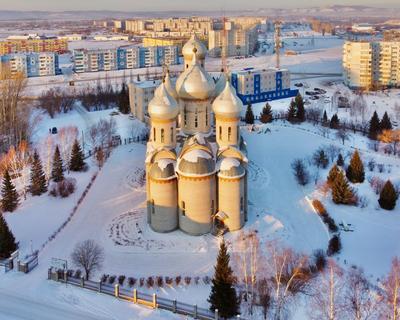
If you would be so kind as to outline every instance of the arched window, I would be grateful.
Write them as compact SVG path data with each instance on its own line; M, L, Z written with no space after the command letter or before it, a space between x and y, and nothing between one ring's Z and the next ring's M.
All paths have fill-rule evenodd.
M187 123L187 117L186 108L185 106L183 111L184 115L184 124L186 127Z
M231 131L232 131L230 126L229 128L228 126L228 141L232 140L231 139Z
M243 212L244 208L244 200L242 196L240 199L240 211Z
M198 113L196 109L195 116L195 128L199 127L198 126Z
M155 214L155 203L153 198L151 201L151 213L154 214Z
M155 143L156 139L156 128L153 128L153 140Z
M161 143L164 143L164 130L162 127L161 132Z
M215 210L214 207L214 200L212 200L211 205L211 214L212 216L215 212L213 211Z
M208 126L208 109L206 109L206 113L205 117L207 118L205 118L206 126Z
M182 209L181 207L182 211L182 215L185 216L186 214L185 201L182 201L181 205Z
M222 128L223 127L219 126L219 138L221 141L222 137Z
M174 129L172 126L170 129L170 141L173 142L174 142Z

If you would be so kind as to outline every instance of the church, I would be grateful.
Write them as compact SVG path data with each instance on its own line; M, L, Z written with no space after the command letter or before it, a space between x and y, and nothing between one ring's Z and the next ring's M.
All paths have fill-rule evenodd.
M182 49L184 60L184 69L173 86L168 71L159 87L155 90L154 97L149 103L148 110L151 126L145 161L146 166L147 220L153 231L165 233L178 229L190 235L203 235L209 233L217 235L241 229L247 220L248 209L247 202L247 159L246 145L240 133L240 115L243 105L224 72L215 83L211 75L205 71L205 57L208 49L194 35Z

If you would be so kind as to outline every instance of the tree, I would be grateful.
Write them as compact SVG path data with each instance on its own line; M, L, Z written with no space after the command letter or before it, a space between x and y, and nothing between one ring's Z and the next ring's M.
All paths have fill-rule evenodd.
M305 115L306 117L305 111L303 98L299 92L295 98L296 110L296 118L301 122L305 121Z
M260 121L263 123L268 123L272 121L272 110L270 104L269 105L268 101L262 110L262 111L260 115Z
M70 171L81 171L83 170L85 166L84 157L81 147L77 139L75 141L72 148L69 166Z
M4 218L2 214L0 212L0 259L5 259L10 257L11 253L12 253L17 249L17 245L15 241L15 239Z
M396 191L393 185L390 180L387 180L385 184L380 193L380 196L378 201L380 205L381 208L388 210L392 210L394 209L396 205L397 197Z
M77 243L72 253L71 252L71 257L73 264L84 269L85 273L85 279L89 281L90 275L93 271L101 269L104 261L104 251L102 247L97 244L94 240L85 240L85 241Z
M126 83L124 83L126 82L122 83L121 91L119 93L117 99L117 105L120 112L124 114L128 114L130 111L129 99L129 95Z
M292 99L289 106L287 113L287 120L290 122L294 122L296 119L296 104L294 100Z
M393 154L396 155L397 153L397 147L400 142L400 129L396 129L398 130L383 130L383 131L379 136L379 140L385 143L391 143L392 145Z
M387 130L392 130L392 124L390 119L386 111L385 112L380 123L380 131Z
M385 307L383 311L382 319L386 319L397 320L400 318L400 262L399 258L395 257L392 261L391 269L388 276L384 279L383 284L383 295Z
M322 119L322 124L323 126L327 126L328 124L328 119L326 111L324 110L323 116Z
M338 129L339 127L339 119L337 114L335 114L331 117L330 124L330 128L334 129Z
M322 167L324 169L328 166L329 162L329 160L323 148L321 148L317 150L316 151L313 155L313 162L318 168Z
M369 125L369 138L372 139L376 140L377 137L380 132L380 121L378 115L376 111L374 111L373 115L370 120Z
M259 281L257 286L258 296L258 302L261 307L262 307L264 319L266 320L272 303L271 291L269 286L268 281L265 277Z
M303 186L309 183L309 174L307 170L303 161L304 160L299 159L295 159L292 163L292 169L296 179L299 184Z
M47 192L47 183L41 160L36 150L35 151L33 156L33 160L31 168L30 185L30 191L33 196L39 196L46 192Z
M340 170L338 173L336 178L332 186L332 199L334 203L339 204L350 204L354 203L354 193L350 186L349 185L347 180L343 172Z
M349 140L350 137L345 128L340 128L336 133L336 137L341 140L343 145L345 144L345 141Z
M340 170L336 164L330 169L327 179L327 182L330 187L332 187L335 181Z
M349 180L353 183L362 183L365 179L365 175L364 166L359 155L358 151L356 150L353 154L352 158L348 167L346 171L346 175Z
M3 177L3 183L1 191L1 197L2 195L1 203L1 207L3 211L7 212L13 212L17 207L19 202L18 195L18 194L14 185L13 184L8 170L6 170Z
M344 161L343 157L341 153L339 153L336 163L338 166L343 167L344 165Z
M249 104L248 103L247 108L245 116L245 120L246 124L254 124L254 115L253 113L251 104Z
M239 304L234 285L234 281L233 272L229 264L230 260L230 257L227 251L227 247L224 240L221 241L219 252L215 269L214 277L212 280L212 284L210 296L208 300L210 304L210 310L215 311L217 308L220 316L224 318L230 318L237 315L239 311Z
M52 170L51 177L54 182L59 182L63 180L64 180L63 167L63 163L58 145L57 145L54 153L52 166Z

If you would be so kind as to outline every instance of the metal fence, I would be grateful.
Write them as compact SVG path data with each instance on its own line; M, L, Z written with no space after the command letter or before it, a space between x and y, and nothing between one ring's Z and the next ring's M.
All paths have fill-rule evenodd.
M219 320L218 310L213 312L205 308L201 308L196 305L193 305L165 298L159 297L155 294L151 294L140 292L136 289L129 290L120 286L119 284L111 285L100 282L102 281L97 282L89 280L85 280L83 277L77 278L68 275L67 270L56 270L53 268L48 268L48 279L59 282L73 285L112 296L141 305L156 309L157 308L192 317L195 319L208 320Z

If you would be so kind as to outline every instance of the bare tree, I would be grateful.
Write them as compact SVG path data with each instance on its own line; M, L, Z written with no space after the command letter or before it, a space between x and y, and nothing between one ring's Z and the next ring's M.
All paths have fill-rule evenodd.
M344 142L350 139L350 135L348 133L345 128L342 127L336 131L336 138L337 138L341 140L343 145L346 143Z
M326 146L326 152L331 162L333 163L334 161L338 156L340 152L340 148L333 144L329 144L331 145Z
M378 301L376 298L376 294L367 278L365 277L364 270L354 267L347 272L345 280L347 285L345 290L344 297L346 304L346 313L348 314L348 318L352 319L361 320L365 320L373 318L377 315L377 311Z
M397 320L400 318L400 262L399 258L395 257L392 261L391 269L388 276L383 282L383 297L384 297L383 301L385 304L383 311L384 315L383 315L386 319Z
M398 144L400 143L400 129L396 130L383 130L382 134L379 135L378 139L384 143L390 143L392 146L393 154L396 155L397 153Z
M85 241L77 243L71 255L71 257L73 264L84 269L85 273L85 277L87 281L88 280L92 272L96 270L101 269L104 261L104 252L103 248L98 245L94 240L85 240Z
M303 160L299 159L295 159L292 163L292 169L296 179L299 184L303 186L307 184L309 181L309 173L306 168Z
M116 130L116 121L112 118L108 120L101 119L98 123L93 125L88 129L87 134L88 141L92 148L100 147L104 147L108 146L111 142L112 138L115 134Z
M266 320L269 313L272 302L271 292L268 280L264 278L257 282L257 284L258 304L262 307L264 319Z

